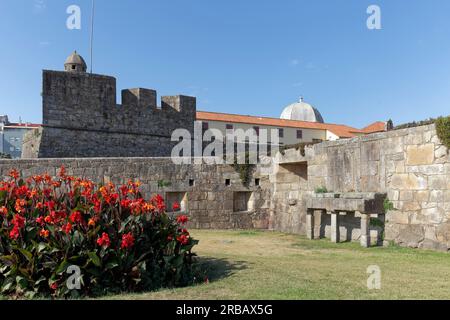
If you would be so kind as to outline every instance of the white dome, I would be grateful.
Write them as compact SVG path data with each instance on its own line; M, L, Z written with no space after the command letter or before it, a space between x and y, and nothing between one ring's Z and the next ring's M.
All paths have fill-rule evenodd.
M300 101L292 104L286 107L281 115L281 119L302 121L313 122L324 123L323 117L318 110L309 104L304 102L301 98Z

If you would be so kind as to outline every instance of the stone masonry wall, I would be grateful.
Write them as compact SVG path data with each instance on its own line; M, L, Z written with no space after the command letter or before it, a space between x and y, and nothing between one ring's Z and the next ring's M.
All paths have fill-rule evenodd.
M170 198L184 201L182 206L190 217L190 227L195 228L226 229L267 229L268 225L269 204L270 194L267 176L260 176L260 186L255 186L254 180L248 188L243 186L239 176L231 166L225 165L175 165L169 158L109 158L103 159L98 158L94 159L47 159L25 160L0 160L0 177L6 177L9 171L14 168L19 170L23 176L27 177L33 175L45 173L55 176L61 166L65 166L68 174L89 178L97 182L112 182L118 185L125 183L130 179L138 180L142 183L141 190L148 199L152 194L161 194L170 203ZM235 212L234 201L241 193L251 194L251 203L246 211ZM161 181L169 185L161 188ZM229 178L229 185L225 182ZM259 176L257 171L254 176Z
M187 210L192 219L191 226L198 228L260 228L292 233L305 234L306 209L305 200L319 187L325 187L331 192L374 192L387 194L395 209L386 213L385 238L408 247L448 250L450 246L450 156L447 149L438 139L434 125L373 134L351 139L320 143L306 149L304 155L298 150L292 149L278 155L270 165L257 167L254 178L259 179L258 183L252 179L249 189L243 186L238 175L231 166L223 165L174 165L170 159L146 158L135 158L7 160L0 161L0 175L6 175L11 168L19 168L25 176L47 171L53 175L63 163L71 174L86 176L99 181L110 181L119 184L131 178L142 180L145 193L163 193L168 198L187 199ZM341 234L356 241L360 235L357 215L343 216ZM329 232L329 216L316 217L316 233L326 237ZM172 184L166 188L157 188L160 180L168 181Z
M161 108L157 107L156 91L148 89L127 89L122 91L122 105L116 104L116 79L108 76L54 71L43 71L43 128L40 134L29 134L24 142L23 158L109 157L147 157L170 156L171 151L174 144L170 142L172 133L176 129L185 129L192 133L196 116L196 98L184 96L170 96L161 98Z
M446 148L438 139L434 125L373 134L353 139L322 143L306 149L306 153L303 157L298 150L288 150L285 155L280 155L276 161L282 164L291 163L307 163L307 181L300 186L290 186L291 189L304 190L307 182L307 191L302 191L299 197L301 198L313 193L317 187L326 187L329 192L374 192L387 193L394 206L395 210L386 213L385 238L405 246L414 247L448 250L450 246L450 157ZM284 231L296 231L303 234L303 228L297 224L290 224L294 219L291 215L298 215L294 220L303 222L306 212L301 204L289 210L279 210L289 202L285 195L274 188L271 216L274 229ZM272 175L271 180L279 186L284 183L276 179L276 175Z

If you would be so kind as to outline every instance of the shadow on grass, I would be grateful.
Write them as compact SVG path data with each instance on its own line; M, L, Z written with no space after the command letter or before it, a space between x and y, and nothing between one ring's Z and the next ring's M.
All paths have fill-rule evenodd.
M248 263L245 261L230 261L225 259L221 259L206 257L201 257L196 259L196 263L202 271L202 272L208 276L209 281L217 281L231 276L235 274L240 271L244 270L248 268Z

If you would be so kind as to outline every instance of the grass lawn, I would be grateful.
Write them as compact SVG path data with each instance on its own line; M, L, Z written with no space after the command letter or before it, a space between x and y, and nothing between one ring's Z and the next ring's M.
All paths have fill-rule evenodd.
M193 236L201 241L195 252L199 255L201 263L209 268L210 283L191 287L172 290L167 289L145 294L130 294L107 297L111 299L204 299L208 300L237 299L450 299L450 255L445 253L408 249L398 247L365 249L360 247L358 243L333 244L327 240L310 241L300 236L268 232L244 231L210 231L198 230L193 232ZM378 265L382 272L382 290L368 290L366 285L368 277L366 271L369 265Z

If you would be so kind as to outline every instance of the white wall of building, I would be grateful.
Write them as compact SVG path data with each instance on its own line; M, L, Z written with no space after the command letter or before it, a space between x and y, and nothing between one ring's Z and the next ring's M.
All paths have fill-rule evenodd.
M257 125L241 123L229 123L217 121L201 121L208 124L209 129L217 129L221 131L224 136L225 136L227 124L232 125L234 129L241 129L246 131L255 127L259 127L260 130L265 129L268 131L268 141L270 141L270 130L278 131L278 129L284 129L284 137L280 137L279 140L280 144L285 145L291 145L304 142L307 143L312 142L316 140L322 140L320 141L328 140L328 137L338 137L327 130L323 129L307 129L303 128L281 127L271 126ZM302 129L302 139L297 139L297 131Z

